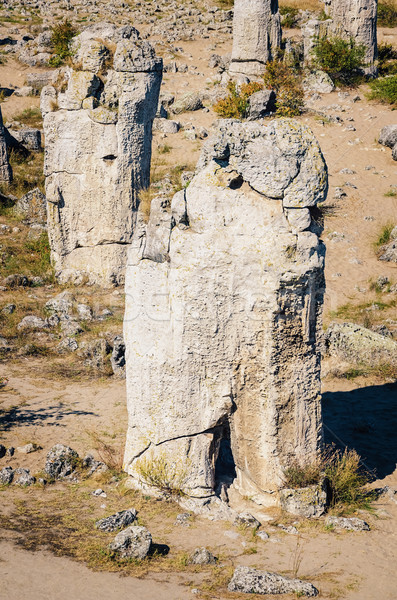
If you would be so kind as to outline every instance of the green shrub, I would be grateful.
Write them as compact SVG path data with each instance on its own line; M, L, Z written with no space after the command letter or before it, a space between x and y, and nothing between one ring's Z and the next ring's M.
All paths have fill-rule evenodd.
M384 42L378 45L378 70L380 75L388 75L397 74L397 52L392 45Z
M304 92L301 82L301 78L297 69L281 61L274 60L267 63L265 72L263 76L265 88L274 90L276 94L276 113L280 116L292 117L298 115L303 111L304 105Z
M397 26L397 10L394 0L384 0L379 2L378 7L378 25L384 27L388 27L392 28Z
M299 11L297 8L289 6L281 6L279 10L281 17L281 23L283 27L290 28L294 28L298 26L298 17Z
M65 59L72 55L69 46L71 40L77 33L77 32L73 25L67 19L54 27L52 31L51 43L55 54L49 61L50 65L54 67L60 66Z
M386 104L397 106L397 75L389 75L391 76L382 77L372 81L368 83L371 89L370 93L366 96L371 100L376 100Z
M235 82L230 81L228 87L229 95L224 99L219 100L213 107L213 110L218 114L224 118L232 118L241 119L246 117L249 105L249 97L254 93L263 89L265 85L255 82L241 85L239 88Z
M353 39L347 40L338 37L330 38L325 37L317 39L312 52L315 65L320 69L327 73L331 77L335 84L349 85L353 85L360 81L361 77L360 69L364 66L365 48L363 45L357 45Z

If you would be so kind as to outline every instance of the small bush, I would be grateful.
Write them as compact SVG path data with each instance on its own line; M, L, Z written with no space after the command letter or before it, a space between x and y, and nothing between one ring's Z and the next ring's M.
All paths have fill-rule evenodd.
M392 28L397 26L397 10L394 0L384 0L379 2L378 7L378 25L384 27L388 27Z
M394 228L395 224L391 222L387 222L382 228L377 238L374 243L375 249L375 250L379 250L382 246L390 242L391 238L391 234Z
M67 58L71 55L69 46L70 42L77 32L73 25L67 19L54 27L52 33L51 42L55 55L50 60L50 66L57 67Z
M299 11L297 8L290 6L280 6L279 10L281 17L281 23L283 27L290 28L294 28L298 26L298 19Z
M397 52L392 44L384 43L378 44L378 68L379 74L384 76L389 75L397 74Z
M265 88L274 90L276 94L276 112L279 116L292 117L298 115L303 111L304 105L304 94L299 71L292 67L281 61L274 60L267 63L265 72L263 76Z
M354 449L346 449L342 452L331 445L323 451L317 460L303 465L295 462L284 471L284 477L285 487L292 488L300 488L318 484L324 477L328 480L331 496L331 506L358 507L368 507L371 497L364 486L371 480L371 474L362 466L360 457Z
M382 103L389 104L397 107L397 75L392 75L390 76L384 77L374 80L369 83L371 90L367 97L371 100L376 100Z
M331 77L335 84L344 85L355 85L361 78L360 69L364 66L365 48L363 45L357 45L353 39L347 40L338 37L330 38L324 37L317 39L313 49L313 54L314 62L317 67L325 72Z
M228 87L229 95L224 99L219 100L213 107L213 110L223 118L232 118L241 119L246 117L249 105L249 97L254 93L263 89L264 88L263 84L255 82L244 84L238 87L236 83L230 80Z
M137 470L143 482L144 483L157 488L164 492L176 495L184 495L183 489L186 483L188 476L188 465L177 461L170 462L165 455L159 455L140 459L137 466Z

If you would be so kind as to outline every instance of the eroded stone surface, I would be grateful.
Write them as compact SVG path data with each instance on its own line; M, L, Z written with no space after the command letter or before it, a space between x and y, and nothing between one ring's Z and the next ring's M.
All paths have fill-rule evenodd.
M125 337L129 423L124 465L136 484L148 483L145 470L160 471L161 465L168 465L167 478L194 498L214 494L215 471L221 440L231 445L231 459L222 458L237 490L261 503L276 504L284 467L293 459L308 460L315 456L322 438L320 400L320 355L316 345L322 305L324 249L316 234L310 230L310 220L304 223L304 232L289 222L288 207L306 212L327 194L327 175L324 160L312 132L294 120L280 119L266 126L221 120L217 135L206 144L196 174L189 187L175 195L170 206L154 200L149 217L140 212L128 260L126 290Z
M96 24L84 31L73 40L74 56L74 69L63 69L63 92L52 86L44 87L41 98L41 107L44 118L46 195L48 204L48 228L53 260L60 281L85 281L107 285L123 283L127 246L131 240L138 203L138 192L149 184L152 124L157 108L162 72L162 63L148 42L141 40L137 31L129 26L118 29L114 25Z
M8 183L12 181L12 170L9 161L6 140L6 131L4 126L2 117L1 108L0 109L0 182L4 182Z
M291 579L278 574L259 570L243 566L239 566L235 570L231 581L228 586L229 592L236 592L254 594L282 594L293 593L302 596L314 597L318 595L318 591L311 583L297 579Z
M273 58L276 51L281 45L281 32L280 15L278 9L278 0L235 0L234 7L233 34L233 46L231 63L229 69L231 75L241 74L249 76L261 75L264 71L267 62Z

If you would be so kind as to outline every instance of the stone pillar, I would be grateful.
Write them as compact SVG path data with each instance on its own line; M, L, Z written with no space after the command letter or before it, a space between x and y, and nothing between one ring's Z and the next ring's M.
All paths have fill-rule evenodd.
M274 53L281 46L281 32L280 15L278 11L278 0L235 0L234 7L232 60L229 71L232 76L240 74L253 77L261 75L264 71L266 63L274 57Z
M357 44L365 45L366 51L365 57L366 65L365 71L371 75L376 75L377 70L375 63L377 56L377 0L324 0L326 14L332 19L333 23L332 29L334 34L343 37L353 38Z
M152 123L156 113L162 74L162 63L149 43L141 40L137 31L129 26L117 29L115 25L99 24L88 28L75 38L73 44L73 68L65 71L57 86L47 86L42 90L41 107L44 118L46 195L48 204L48 230L53 259L58 278L62 282L71 281L76 283L84 281L106 285L123 284L127 249L131 241L139 201L138 192L149 185L152 131Z
M9 163L8 153L6 141L6 130L3 124L2 114L0 109L0 182L8 183L12 181L12 171L11 167Z
M264 127L257 124L222 121L217 135L206 144L192 183L174 196L170 207L155 198L148 218L141 212L129 254L126 278L126 309L124 326L129 422L125 454L125 468L137 487L155 483L154 473L161 479L166 472L174 487L195 498L213 495L227 463L225 482L233 480L238 491L262 504L276 504L284 468L294 460L305 462L314 458L322 442L320 391L320 354L318 339L320 333L324 283L324 248L312 223L310 209L326 197L327 171L319 146L308 128L291 119L278 119Z

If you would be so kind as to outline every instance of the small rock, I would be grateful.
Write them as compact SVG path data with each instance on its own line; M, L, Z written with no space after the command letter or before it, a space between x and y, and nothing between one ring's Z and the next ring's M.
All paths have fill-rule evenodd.
M3 458L6 454L7 449L6 448L4 445L0 444L0 458Z
M243 566L239 566L235 570L231 581L228 586L228 591L253 594L285 594L289 593L303 595L313 597L318 595L318 591L311 583L302 581L298 579L290 579L275 573L266 572Z
M189 564L203 565L214 564L217 562L217 558L207 549L204 547L196 548L189 558Z
M114 541L109 545L109 549L124 558L134 558L139 560L143 560L148 555L152 541L152 537L149 531L145 527L139 526L130 526L116 535Z
M137 512L134 508L130 508L116 513L110 516L97 521L95 524L95 527L103 531L112 532L116 530L125 528L133 523L136 519Z
M260 539L264 541L269 539L270 536L264 531L257 531L256 534L256 536L260 538Z
M4 314L13 314L16 308L16 305L14 304L9 304L5 306L4 306L1 312Z
M254 516L247 512L243 513L238 514L236 518L235 517L234 525L238 525L252 528L258 528L262 525L261 524Z
M370 527L365 521L358 518L348 518L332 516L328 516L325 521L326 525L334 527L336 529L345 529L351 531L369 531Z
M95 460L91 454L87 454L82 462L82 466L87 469L89 469L87 476L90 477L95 473L97 474L106 472L108 470L108 466L104 462Z
M75 470L79 456L75 450L62 444L57 444L52 447L48 453L44 469L45 473L52 479L56 479L63 478L71 474Z
M20 486L29 486L35 483L36 481L35 477L32 476L29 469L19 468L18 468L14 470L13 483Z
M13 469L9 466L7 466L0 470L0 484L3 485L8 485L12 482L14 474L14 473Z
M13 456L15 452L15 448L11 446L7 449L6 454L6 455L11 457Z
M178 514L174 523L174 525L177 525L186 527L190 527L189 519L191 518L191 513L182 513Z
M97 497L102 497L106 498L107 496L106 492L100 488L99 488L92 492L92 496L93 495Z
M298 532L297 528L291 525L292 526L286 526L282 524L278 524L278 528L279 528L286 533L293 535L298 535L299 532Z
M40 449L40 448L37 444L29 443L21 447L17 447L16 450L21 453L26 454L32 453Z

